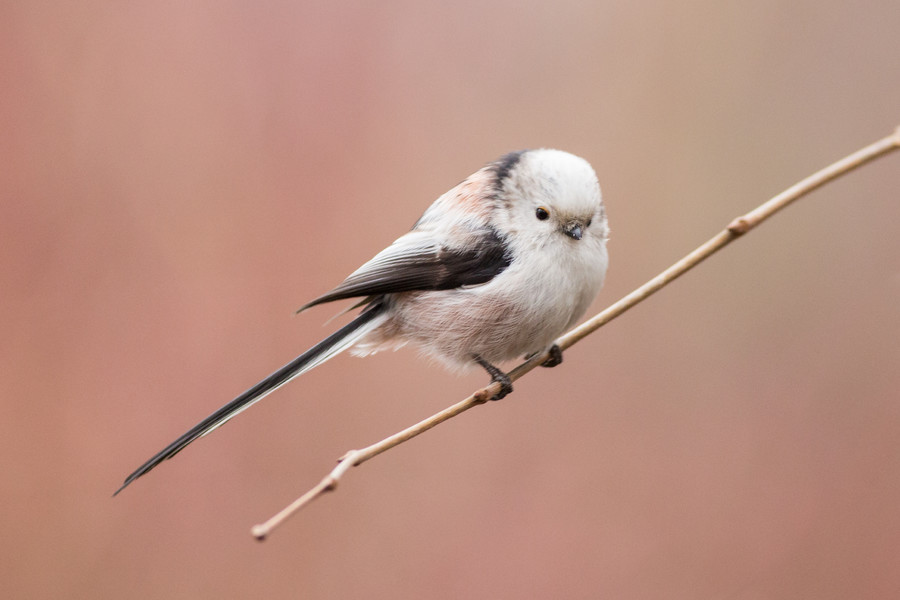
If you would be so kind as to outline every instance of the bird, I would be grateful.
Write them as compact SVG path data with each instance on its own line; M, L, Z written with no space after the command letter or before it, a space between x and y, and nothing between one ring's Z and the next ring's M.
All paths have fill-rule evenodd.
M202 420L131 473L114 495L201 437L207 435L284 384L346 350L362 356L411 344L452 371L462 372L481 366L501 388L492 399L497 400L512 392L511 380L496 364L549 352L545 367L560 364L563 356L554 340L577 323L602 287L608 264L608 222L596 173L587 160L560 150L543 148L511 152L490 162L439 197L407 232L348 276L340 285L299 307L298 313L325 303L354 298L361 299L348 310L362 309L351 321Z

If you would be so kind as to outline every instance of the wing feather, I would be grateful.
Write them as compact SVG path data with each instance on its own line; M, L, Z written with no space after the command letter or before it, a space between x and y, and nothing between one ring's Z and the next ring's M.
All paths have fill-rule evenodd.
M302 311L319 304L354 297L376 297L384 294L424 290L441 290L486 283L507 268L511 262L505 240L492 228L483 228L469 233L462 245L456 247L439 242L431 232L415 230L400 238L361 267L334 289L304 305L297 312Z

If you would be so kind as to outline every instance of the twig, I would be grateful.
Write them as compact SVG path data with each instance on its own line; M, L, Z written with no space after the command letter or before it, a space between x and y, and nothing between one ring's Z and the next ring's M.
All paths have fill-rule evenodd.
M565 350L613 319L639 303L739 237L743 235L789 204L826 183L900 147L900 126L892 134L838 161L801 181L744 215L732 221L725 229L664 271L592 318L563 336L556 342L560 349ZM314 487L267 521L252 528L252 535L262 541L285 520L305 505L326 492L334 490L345 472L471 408L484 403L499 391L500 383L494 383L479 390L464 400L410 427L361 450L352 450L343 456L336 467ZM510 380L517 380L549 358L546 354L533 357L514 368L509 374Z

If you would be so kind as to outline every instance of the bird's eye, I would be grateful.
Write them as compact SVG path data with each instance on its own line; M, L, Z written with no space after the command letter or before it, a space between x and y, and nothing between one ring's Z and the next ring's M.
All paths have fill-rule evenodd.
M538 219L543 221L549 218L549 214L548 210L543 207L537 207L535 214Z

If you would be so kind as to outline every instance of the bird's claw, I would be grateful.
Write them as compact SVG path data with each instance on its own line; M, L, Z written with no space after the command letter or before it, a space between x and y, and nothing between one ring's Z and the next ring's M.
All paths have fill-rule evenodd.
M491 383L500 383L500 389L490 400L495 401L503 398L513 391L512 381L508 375L492 364L475 354L473 358L480 366L486 370L491 377Z
M551 368L557 366L563 362L563 355L562 351L557 344L553 344L548 350L549 358L540 365L544 367Z

